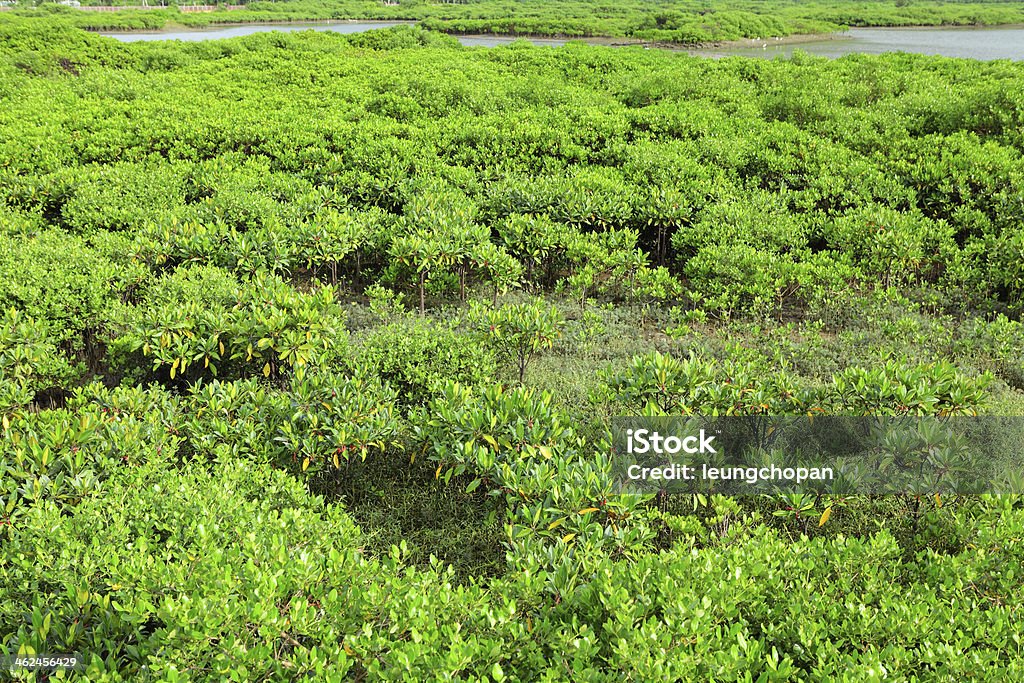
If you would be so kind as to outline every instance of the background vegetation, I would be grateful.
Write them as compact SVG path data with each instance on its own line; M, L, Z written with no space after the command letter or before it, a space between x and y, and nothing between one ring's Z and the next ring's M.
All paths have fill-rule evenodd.
M1024 512L1017 496L672 498L616 495L607 459L607 417L642 413L1022 414L1024 382L1024 66L905 55L711 61L658 51L588 47L467 49L441 34L412 27L347 37L311 32L192 44L116 43L55 20L0 18L0 624L0 650L86 653L86 680L340 680L963 679L1015 680L1022 673Z
M654 2L630 0L609 3L592 0L475 0L435 3L418 0L401 0L392 4L371 0L257 0L229 10L223 7L215 12L180 12L176 8L104 12L75 10L52 3L33 4L31 10L23 0L19 13L40 16L59 14L85 29L155 29L172 25L201 26L217 23L360 19L420 21L425 28L452 33L629 38L634 40L691 44L733 40L836 32L848 26L987 26L1024 23L1024 9L1011 0L908 0L851 2L846 0L816 0L809 2L790 0L661 0ZM83 5L138 6L141 2L105 2L86 0Z

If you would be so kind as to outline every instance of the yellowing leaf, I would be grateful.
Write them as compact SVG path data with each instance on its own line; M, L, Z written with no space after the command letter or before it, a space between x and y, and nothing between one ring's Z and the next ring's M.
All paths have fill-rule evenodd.
M485 434L481 437L490 444L493 448L498 449L498 444L496 440L490 435Z
M590 507L582 509L577 513L581 515L599 511L599 508L593 507Z
M225 352L225 347L223 341L219 341L219 350L222 356Z
M438 479L442 470L443 464L444 463L440 464L439 465L435 473L435 479Z
M551 523L548 527L549 531L554 529L563 524L565 520L564 518L561 518Z
M263 373L265 377L269 377L271 373L271 366L269 362L267 362L264 367L263 369Z
M304 471L306 471L310 463L310 459L308 457L303 460L302 469Z
M571 541L577 535L574 533L570 533L560 539L565 543L567 543Z
M934 497L937 507L941 508L942 506L942 501L939 493L934 493Z
M333 461L334 465L336 468L340 468L339 456L336 452L333 457Z
M827 522L830 517L832 511L832 507L827 507L824 511L821 516L819 522L819 527L823 526Z

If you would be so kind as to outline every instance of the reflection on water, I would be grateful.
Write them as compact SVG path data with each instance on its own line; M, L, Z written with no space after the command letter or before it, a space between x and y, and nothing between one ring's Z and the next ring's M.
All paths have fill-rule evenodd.
M415 22L369 21L333 21L316 23L245 24L200 28L180 28L147 32L100 32L103 36L111 37L123 42L166 40L199 41L239 37L252 34L276 31L291 32L310 30L319 31L329 31L346 34L359 33L371 30L403 25L410 25Z
M751 56L762 57L789 56L796 50L823 57L838 57L852 53L875 54L900 51L904 52L986 60L1004 59L1024 60L1024 28L871 28L856 29L824 39L786 45L771 39L764 40L760 46L692 51L690 53L711 56Z
M748 41L750 45L692 50L685 50L691 54L712 57L738 56L763 57L789 56L795 50L826 57L837 57L853 53L878 54L897 51L985 60L1003 59L1024 60L1024 28L879 28L875 29L852 29L845 33L817 39L791 43L769 38L762 41ZM127 42L146 40L181 40L196 41L235 37L270 31L290 32L307 30L330 31L349 34L413 23L411 22L367 21L340 21L313 23L255 24L189 29L176 29L153 32L105 32L101 34ZM459 36L460 43L469 46L493 47L524 39L498 36ZM531 38L526 40L536 45L556 47L566 44L566 39ZM627 44L622 39L588 39L590 43L613 46Z

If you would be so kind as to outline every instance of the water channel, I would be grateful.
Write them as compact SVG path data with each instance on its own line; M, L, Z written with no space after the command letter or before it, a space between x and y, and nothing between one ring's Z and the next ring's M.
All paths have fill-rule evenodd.
M1024 28L951 28L855 28L843 33L826 36L804 38L793 41L773 39L753 40L725 46L685 50L691 54L714 57L734 56L765 57L787 56L798 50L814 55L837 57L852 53L875 54L900 51L904 52L988 60L1005 59L1024 61ZM307 30L328 31L349 34L411 23L374 21L333 21L310 23L226 25L206 28L178 28L149 32L101 32L106 36L127 42L151 40L175 40L194 41L229 38L271 31L293 32ZM457 36L463 45L491 47L511 43L517 37L489 36ZM566 39L529 38L533 44L556 47L566 43ZM617 46L629 44L627 39L589 39L591 43Z

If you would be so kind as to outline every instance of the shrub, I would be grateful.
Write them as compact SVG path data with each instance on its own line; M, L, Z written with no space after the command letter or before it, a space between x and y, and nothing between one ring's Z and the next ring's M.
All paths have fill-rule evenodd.
M470 309L469 318L479 331L480 336L502 361L510 365L519 382L523 384L527 367L537 354L544 350L552 348L556 339L561 336L564 322L557 308L546 304L540 299L520 304L506 304L499 308L486 308L478 304Z
M330 286L301 293L277 277L260 275L245 287L217 268L203 267L177 271L151 290L139 308L126 310L121 333L112 343L112 353L121 357L128 369L141 370L142 359L152 358L152 371L168 381L193 382L203 376L235 378L260 374L274 380L280 379L294 368L339 357L344 343L343 327L344 317Z
M352 357L348 362L353 371L363 371L378 378L397 392L397 401L404 406L414 406L422 404L436 392L438 384L449 380L472 384L481 384L491 381L497 371L493 353L483 348L473 340L447 324L399 318L375 329L359 341L352 351Z
M968 377L948 362L908 366L891 361L878 368L849 368L833 378L832 399L836 410L859 415L974 415L983 407L987 397L984 390L992 378L987 374L976 378Z
M682 360L657 352L635 357L621 371L610 367L599 375L605 386L594 393L593 400L614 414L645 415L776 415L801 414L820 407L820 395L815 389L802 386L796 377L783 371L772 371L754 362L731 361L719 363L694 356Z
M31 404L41 391L55 387L66 386L80 374L58 352L51 340L48 326L26 316L16 309L6 309L0 317L0 412L6 425L10 413L17 412Z

